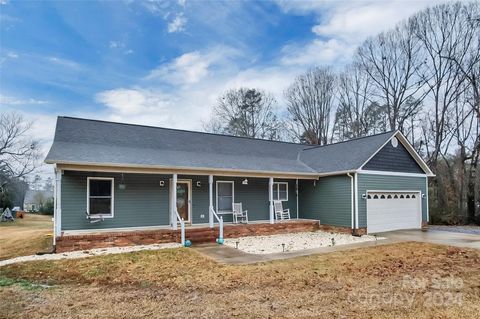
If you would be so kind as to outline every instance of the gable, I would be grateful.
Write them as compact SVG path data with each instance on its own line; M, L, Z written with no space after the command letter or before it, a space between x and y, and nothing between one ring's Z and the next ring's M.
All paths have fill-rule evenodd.
M367 170L400 172L426 174L416 161L407 150L403 144L399 140L397 147L394 147L390 141L364 165L362 169Z

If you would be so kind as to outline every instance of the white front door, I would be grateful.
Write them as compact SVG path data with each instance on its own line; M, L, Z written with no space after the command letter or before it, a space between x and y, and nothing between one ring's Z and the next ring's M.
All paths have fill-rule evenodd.
M367 197L367 229L368 233L373 233L396 230L403 229L416 229L421 228L421 192L378 192L368 192Z

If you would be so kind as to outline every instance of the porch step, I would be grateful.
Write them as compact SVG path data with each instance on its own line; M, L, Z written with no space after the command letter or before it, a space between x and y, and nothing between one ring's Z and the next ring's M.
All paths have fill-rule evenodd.
M200 229L186 229L185 234L186 239L191 241L193 244L215 242L218 236L218 229L202 228L198 228Z

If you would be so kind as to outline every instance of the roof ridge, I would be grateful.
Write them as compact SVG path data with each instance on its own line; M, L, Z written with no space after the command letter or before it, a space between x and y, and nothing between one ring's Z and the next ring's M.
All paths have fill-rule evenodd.
M347 140L321 145L317 145L302 149L302 151L306 151L314 149L316 149L324 147L331 146L344 143L356 141L362 139L383 135L395 133L398 131L396 130L391 130L381 133L374 134L372 135L367 135Z
M82 118L69 116L57 116L60 118L72 119L76 120L96 122L123 125L149 128L166 130L184 132L190 133L194 133L206 135L219 136L228 137L258 141L263 141L268 142L289 144L293 145L304 146L310 146L311 144L298 143L285 141L280 141L258 138L246 137L242 136L238 136L226 134L197 131L184 129L170 128L158 126L139 124L128 123L112 121L101 120L95 119Z

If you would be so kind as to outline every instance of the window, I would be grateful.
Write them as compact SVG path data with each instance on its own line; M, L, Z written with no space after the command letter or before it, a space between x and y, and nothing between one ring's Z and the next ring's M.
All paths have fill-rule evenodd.
M113 202L114 178L87 177L87 213L92 217L113 217Z
M233 212L234 190L234 182L230 181L217 181L217 211L220 212Z
M288 201L288 183L286 182L275 182L273 185L273 200L286 201Z

